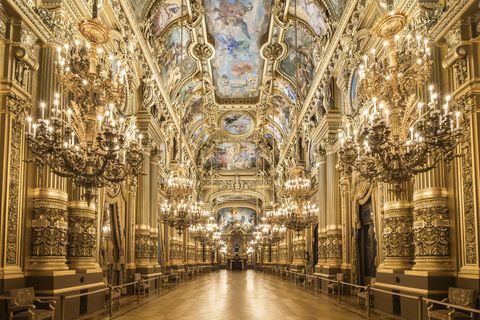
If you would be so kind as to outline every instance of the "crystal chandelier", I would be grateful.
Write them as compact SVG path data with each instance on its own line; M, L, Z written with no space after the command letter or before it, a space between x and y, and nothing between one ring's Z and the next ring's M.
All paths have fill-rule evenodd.
M122 114L121 108L125 105L128 83L126 64L113 54L107 54L102 47L109 39L109 31L97 18L96 2L93 18L79 23L79 29L84 41L78 39L57 48L57 60L55 66L55 73L59 86L51 106L44 102L40 103L40 117L34 121L31 116L27 117L28 127L26 138L36 161L43 165L48 165L53 172L62 177L70 178L78 186L84 188L84 197L89 204L95 197L96 189L109 185L121 183L129 176L137 176L141 170L143 158L142 135L138 134L133 117Z
M349 118L344 118L342 131L338 134L341 147L339 154L345 172L357 171L362 177L370 181L378 181L392 184L394 193L398 196L403 190L402 183L411 179L414 175L431 170L441 159L447 162L454 157L454 149L462 137L461 123L462 119L461 106L450 101L450 96L441 97L432 84L428 86L428 102L416 96L417 88L424 87L431 73L432 65L431 51L428 38L425 31L414 26L408 30L403 30L406 23L406 16L392 13L377 22L373 29L376 35L384 39L384 50L378 54L373 49L369 55L365 55L359 67L359 82L358 93L362 106L358 112Z
M210 211L202 208L203 204L203 202L195 202L191 205L190 209L192 218L192 224L196 224L205 223L209 220L210 220L208 225L213 225L212 221L213 217L210 216Z
M298 236L305 229L316 222L317 220L318 209L316 205L307 200L302 201L298 202L291 198L287 198L284 203L282 207L282 211L284 216L285 221L285 225L287 228L296 232Z
M198 204L192 204L190 200L193 192L194 184L193 180L188 175L188 171L183 164L175 166L170 172L166 180L166 189L168 200L163 203L160 207L160 216L162 221L178 230L179 235L193 223L192 212L195 214L200 209Z
M285 238L286 234L286 228L284 225L280 225L276 223L271 223L273 222L268 223L266 217L262 217L262 221L263 223L259 226L260 234L261 232L261 237L265 243L267 243L270 245L277 243L281 241Z
M312 191L312 187L311 180L305 176L304 168L298 165L291 169L291 173L289 178L285 183L285 193L287 194L281 207L269 216L277 216L277 221L281 221L285 227L296 232L298 236L301 232L312 224L316 222L317 218L318 209L316 205L310 202L309 198L310 198Z
M197 241L204 242L208 240L213 238L218 229L218 225L214 222L214 217L210 217L209 222L210 223L207 223L203 221L196 224L191 225L189 228L189 233L192 238ZM218 239L221 237L217 235Z

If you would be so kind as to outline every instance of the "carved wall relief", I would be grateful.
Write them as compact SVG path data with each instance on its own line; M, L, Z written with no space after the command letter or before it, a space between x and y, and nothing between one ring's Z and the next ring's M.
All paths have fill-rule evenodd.
M69 257L90 257L95 258L97 250L97 223L95 213L87 212L80 210L72 210L69 216L69 220L68 224L69 228L68 237L69 241L68 252Z
M68 223L67 222L67 213L66 208L59 208L53 203L51 203L47 200L41 201L41 204L37 199L36 206L33 211L31 224L32 228L32 256L66 256L68 243L67 236Z
M412 258L413 254L413 238L412 225L413 221L412 217L406 215L405 209L400 209L398 210L392 210L385 214L382 221L383 228L383 232L382 236L383 240L383 254L386 259L392 257Z
M472 154L469 140L465 142L463 148L464 156L462 157L463 167L463 198L464 208L463 206L464 224L465 258L466 264L476 264L477 262L476 230L476 225L474 203L474 194L473 187L474 183L473 179L472 160ZM471 131L469 123L465 128L466 132L466 137L470 137Z
M20 210L19 202L20 198L21 169L22 159L23 124L25 112L31 107L28 104L14 97L7 97L7 109L13 119L10 133L9 162L9 176L8 191L7 236L6 246L7 252L7 264L13 265L17 265L18 233L18 229Z
M149 231L148 230L140 229L136 229L135 238L135 258L138 259L150 259L150 250L151 244Z
M414 217L415 217L414 226L414 235L415 255L416 257L423 256L450 256L450 244L449 231L450 227L448 213L448 209L446 201L439 201L436 199L425 199L415 202Z

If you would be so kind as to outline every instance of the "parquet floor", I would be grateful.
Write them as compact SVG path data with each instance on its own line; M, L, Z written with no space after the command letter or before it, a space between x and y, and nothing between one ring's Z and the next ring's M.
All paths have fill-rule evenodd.
M221 320L278 320L282 319L295 320L309 320L313 319L334 320L346 319L350 320L365 319L358 315L342 308L330 302L303 291L284 281L252 271L236 272L222 270L183 284L177 289L161 297L125 314L117 319L124 320L148 320L152 319L165 320Z

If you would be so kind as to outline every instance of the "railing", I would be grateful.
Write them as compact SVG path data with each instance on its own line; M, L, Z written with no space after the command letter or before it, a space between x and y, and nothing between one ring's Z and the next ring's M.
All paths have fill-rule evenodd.
M142 279L119 285L113 286L109 286L100 289L82 293L74 294L69 294L65 293L57 296L39 296L34 298L46 299L60 301L60 319L65 320L66 312L68 309L68 302L73 299L77 299L81 297L104 293L106 301L103 309L95 311L96 314L101 313L108 314L109 319L113 319L115 311L120 312L120 308L127 306L122 304L122 298L128 300L127 305L131 305L136 299L136 306L140 305L142 297L151 299L144 300L144 302L151 301L155 296L160 297L162 292L166 292L174 286L180 286L180 282L186 279L190 276L193 279L202 274L205 274L213 270L210 266L197 266L181 272L172 272L168 274L158 274L154 276L150 275L142 275ZM122 295L123 288L133 287L132 294ZM13 297L4 296L0 296L0 300L9 300ZM145 289L140 289L148 283L148 294ZM155 288L152 291L152 284L155 284ZM114 305L119 309L114 310Z
M342 304L347 303L347 299L357 297L357 307L360 307L360 299L364 300L365 309L363 316L370 319L374 308L372 296L375 292L389 295L411 300L416 304L416 319L420 320L424 320L424 309L430 305L441 305L452 311L458 310L470 314L471 319L480 319L480 309L472 308L424 297L419 295L412 295L380 289L369 285L365 286L326 277L319 275L312 275L273 266L265 266L265 265L256 269L266 274L270 274L276 277L279 277L292 283L296 286L301 283L306 290L311 284L313 287L313 291L317 296L323 280L327 286L327 295L334 297L337 304ZM345 288L350 288L353 294L349 295L345 294Z

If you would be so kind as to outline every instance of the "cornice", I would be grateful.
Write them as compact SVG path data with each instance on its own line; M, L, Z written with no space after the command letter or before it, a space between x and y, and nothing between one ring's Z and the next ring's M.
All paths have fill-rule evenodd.
M37 14L33 9L34 8L25 1L21 0L5 0L8 5L12 7L21 18L22 20L40 40L44 43L49 43L53 37L52 30L49 29L41 18Z
M437 23L431 30L431 37L434 39L435 43L439 42L445 35L469 8L476 3L478 3L478 0L457 0L454 5L450 5L447 10L442 16Z

